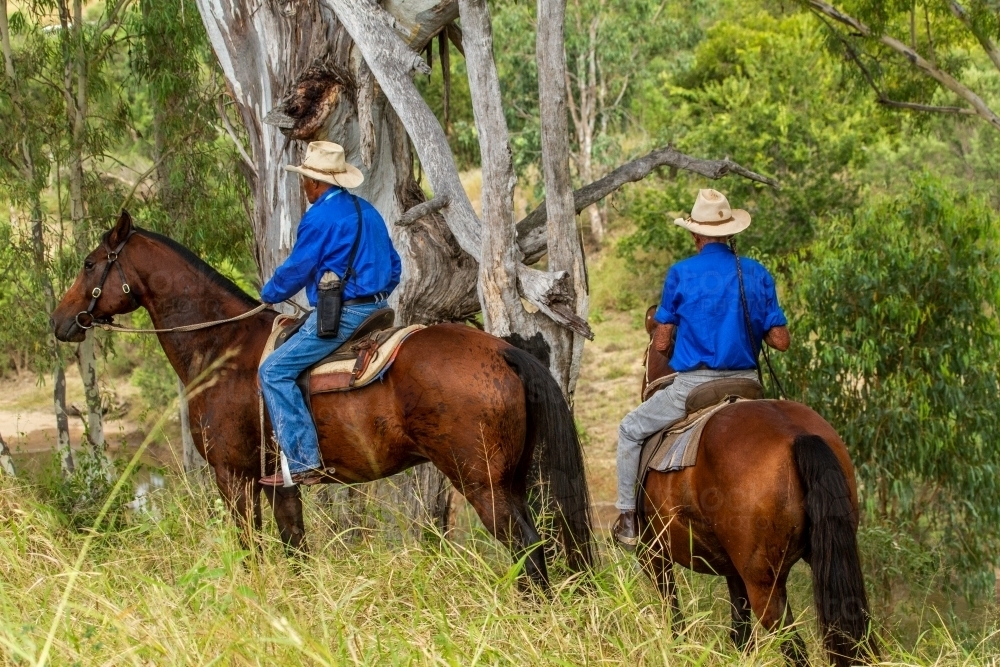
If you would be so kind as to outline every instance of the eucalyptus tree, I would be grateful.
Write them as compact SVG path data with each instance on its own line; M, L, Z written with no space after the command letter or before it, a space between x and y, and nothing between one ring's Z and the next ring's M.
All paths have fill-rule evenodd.
M18 308L22 319L37 319L23 316L25 312L49 313L57 303L50 259L51 250L46 242L46 218L42 198L50 172L49 160L52 118L60 113L60 96L43 82L48 56L44 39L37 26L20 13L14 14L14 27L18 30L22 47L15 54L6 0L0 1L0 40L4 61L4 77L0 92L0 105L7 130L0 138L0 152L6 157L0 165L0 186L6 199L16 208L26 207L31 240L25 249L15 236L13 228L8 240L12 253L21 252L31 258L30 281L26 286L17 278L26 276L14 262L4 261L8 276L7 283L19 285L22 302L27 301L25 309ZM74 470L66 405L66 382L64 360L54 336L43 323L44 332L30 331L45 341L42 367L51 367L53 375L53 404L57 430L57 449L64 475ZM38 297L38 302L31 303L33 297Z
M485 2L468 0L390 0L384 3L325 0L319 4L197 1L209 35L250 140L245 162L254 182L254 226L262 280L267 277L291 245L292 221L303 209L297 178L285 176L280 167L300 159L305 140L328 139L340 143L367 176L359 191L381 211L403 260L403 280L393 299L402 323L468 319L481 312L485 329L533 352L546 363L571 401L579 366L580 338L593 336L586 322L586 277L579 237L565 214L567 205L574 214L605 197L626 182L638 180L660 165L671 164L717 177L733 171L761 180L767 180L730 162L695 160L666 148L618 169L567 197L561 184L553 214L547 202L518 223L514 216L513 199L515 176L494 51L491 18ZM442 33L464 55L483 169L483 212L478 216L463 187L444 129L413 82L414 73L429 73L430 65L419 54ZM545 271L532 266L555 241L563 246ZM562 29L545 38L547 59L562 51ZM413 176L414 152L431 193L429 201ZM553 162L545 182L550 189L562 181ZM566 67L544 62L563 77L558 88L564 89ZM541 8L563 15L565 3ZM558 157L561 143L553 138L549 145Z
M979 76L973 63L987 61L1000 73L1000 11L995 0L853 0L831 3L820 0L798 0L830 30L830 46L851 61L862 79L874 91L877 102L887 108L921 112L976 116L996 130L1000 130L1000 119L994 102L990 100L990 78Z

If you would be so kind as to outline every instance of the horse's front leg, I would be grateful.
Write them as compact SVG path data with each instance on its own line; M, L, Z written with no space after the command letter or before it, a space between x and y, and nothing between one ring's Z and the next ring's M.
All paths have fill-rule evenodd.
M254 536L261 530L262 520L260 502L260 488L256 475L252 473L248 474L228 468L224 465L215 465L215 470L217 486L223 499L230 511L237 526L241 545L245 549L249 549L254 542Z
M299 485L291 487L266 487L264 493L272 506L274 517L287 555L300 555L306 553L305 535L301 495Z

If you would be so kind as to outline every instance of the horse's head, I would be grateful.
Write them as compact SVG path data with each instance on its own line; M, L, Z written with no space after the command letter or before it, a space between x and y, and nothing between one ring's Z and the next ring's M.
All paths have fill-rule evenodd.
M88 254L78 275L51 315L50 319L56 338L62 341L79 342L85 338L86 330L98 323L109 323L114 315L131 312L140 307L132 292L119 258L128 240L135 231L131 217L127 211L122 211L117 223L103 238L101 244Z

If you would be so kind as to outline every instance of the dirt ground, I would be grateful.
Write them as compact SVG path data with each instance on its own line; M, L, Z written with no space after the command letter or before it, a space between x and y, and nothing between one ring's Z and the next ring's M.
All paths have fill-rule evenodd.
M638 405L643 368L642 357L649 338L642 327L644 310L638 313L613 311L605 314L602 322L592 322L596 340L586 345L575 397L575 415L582 433L595 518L600 527L607 528L617 517L618 512L613 505L616 493L616 454L618 425L627 412Z
M56 448L57 433L52 396L51 376L40 378L32 374L26 373L17 377L0 379L0 434L12 452L16 464L29 470L36 469L46 464ZM130 451L139 446L147 434L136 416L139 391L125 379L117 378L102 388L102 392L110 394L111 402L122 409L105 416L104 425L105 437L112 455ZM150 446L143 460L156 466L170 466L180 459L172 450L169 442L179 442L174 434L179 428L175 420L167 424L164 436ZM85 412L85 400L82 382L76 367L67 367L67 406L69 412ZM84 419L71 413L69 421L71 443L74 449L80 449L84 440Z

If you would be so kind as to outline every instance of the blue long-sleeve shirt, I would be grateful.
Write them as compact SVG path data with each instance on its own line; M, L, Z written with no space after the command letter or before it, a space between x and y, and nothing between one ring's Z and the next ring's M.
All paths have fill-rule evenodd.
M689 371L704 368L716 370L740 370L756 368L756 355L768 330L788 323L778 303L774 280L765 267L750 258L740 257L746 298L753 332L752 345L747 335L746 322L740 296L735 256L728 246L722 243L709 243L696 255L677 263L670 269L666 278L660 305L654 316L657 323L677 325L674 350L670 364L676 371Z
M278 303L290 298L304 288L310 305L316 306L319 279L327 271L332 271L344 279L351 247L357 235L357 215L352 195L335 185L324 193L307 211L299 223L296 240L292 252L261 290L261 299L267 303ZM391 292L400 283L401 261L392 243L382 216L371 204L359 197L362 213L362 228L360 241L353 265L355 275L346 283L343 296L344 300Z

